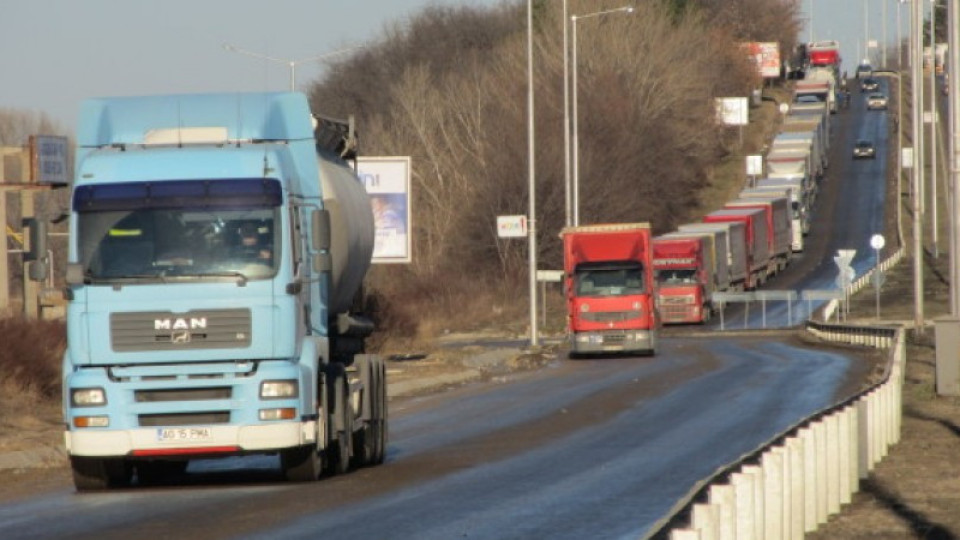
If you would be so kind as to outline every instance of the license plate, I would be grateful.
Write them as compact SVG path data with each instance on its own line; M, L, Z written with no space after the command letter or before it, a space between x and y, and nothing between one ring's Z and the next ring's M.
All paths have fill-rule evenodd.
M157 428L157 440L160 442L181 442L204 441L212 439L212 435L211 428L205 427L191 427L187 428Z

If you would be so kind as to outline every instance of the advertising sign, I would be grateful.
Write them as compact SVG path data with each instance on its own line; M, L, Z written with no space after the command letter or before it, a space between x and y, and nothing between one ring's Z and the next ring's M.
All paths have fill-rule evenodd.
M357 158L357 173L369 194L373 208L375 225L375 239L372 263L409 263L411 259L411 212L410 179L411 175L410 156L390 157L367 157Z
M781 70L781 60L778 42L748 42L743 44L748 56L755 63L758 75L763 78L779 78Z
M507 216L497 216L497 221L498 237L503 238L521 238L527 236L527 223L526 216L522 215L511 215Z

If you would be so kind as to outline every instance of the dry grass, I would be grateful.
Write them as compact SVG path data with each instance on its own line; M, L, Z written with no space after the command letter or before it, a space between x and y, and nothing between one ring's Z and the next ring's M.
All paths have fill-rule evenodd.
M19 318L0 319L0 400L0 428L12 428L27 435L34 432L39 433L36 424L38 418L56 417L50 411L59 407L61 391L61 360L66 345L65 326L61 321L29 321Z

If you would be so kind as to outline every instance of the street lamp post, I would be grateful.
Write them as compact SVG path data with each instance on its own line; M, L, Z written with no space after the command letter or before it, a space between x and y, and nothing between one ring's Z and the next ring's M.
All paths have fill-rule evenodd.
M949 115L949 156L950 178L949 183L951 195L950 205L951 227L950 244L951 262L951 314L955 317L960 316L960 246L960 217L956 216L960 208L960 93L960 72L955 61L950 61L951 66L947 70L948 107ZM948 53L950 58L955 58L953 51L960 51L960 0L947 0L948 32Z
M937 118L938 114L936 92L936 44L935 40L936 2L932 0L931 4L929 34L930 33L931 60L929 80L930 101L929 105L930 115L930 201L932 255L935 259L939 257L939 247L937 200Z
M529 294L530 346L531 350L536 350L539 345L537 310L536 272L537 264L537 255L535 187L535 147L534 94L533 49L533 0L527 0L527 67L528 89L527 103L528 129L528 189L529 193L528 212L528 282Z
M222 45L225 50L249 56L287 65L290 70L290 91L295 91L296 87L296 66L300 64L320 61L329 57L351 51L360 48L355 47L343 49L320 55L296 60L279 58L268 55L247 50L226 43Z
M922 334L924 325L923 300L922 217L923 196L921 191L922 181L922 171L924 160L923 151L921 114L923 47L922 33L923 27L923 9L922 2L918 0L912 3L911 31L912 73L911 79L912 105L912 130L914 142L912 175L913 197L914 287L914 325L918 332Z
M582 19L615 13L633 13L634 7L624 7L600 11L579 16L575 15L570 17L572 29L572 72L573 132L573 183L572 194L573 226L579 226L579 154L578 131L578 97L577 27L577 22Z
M568 28L570 24L568 16L567 0L563 0L562 12L563 32L563 77L564 87L563 91L564 107L564 147L565 169L564 183L565 201L565 226L570 227L572 223L571 169L570 127L570 106L569 59Z

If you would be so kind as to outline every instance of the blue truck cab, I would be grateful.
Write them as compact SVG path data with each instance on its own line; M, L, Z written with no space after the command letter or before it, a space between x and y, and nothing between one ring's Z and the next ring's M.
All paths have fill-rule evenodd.
M372 212L363 187L347 161L356 145L352 125L314 117L300 93L236 93L90 99L83 104L80 115L70 213L67 282L67 347L63 362L63 403L66 445L78 491L159 482L185 471L190 459L276 453L286 478L299 481L384 461L386 441L386 379L382 359L365 353L364 342L373 325L352 309L370 263L374 235Z

